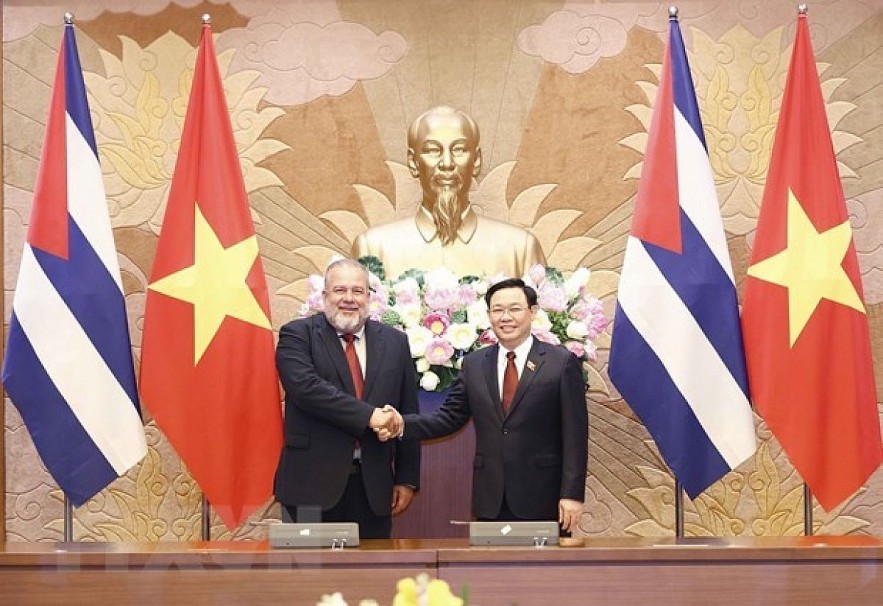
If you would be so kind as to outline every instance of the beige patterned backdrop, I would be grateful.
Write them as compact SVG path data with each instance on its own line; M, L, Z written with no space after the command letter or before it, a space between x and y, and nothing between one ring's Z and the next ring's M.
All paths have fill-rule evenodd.
M333 253L347 253L354 237L366 228L413 212L419 189L405 168L405 128L421 111L443 102L468 111L481 126L485 169L473 198L485 213L528 227L539 239L550 262L566 272L584 264L594 270L590 286L611 314L662 56L668 3L646 1L442 0L232 0L228 2L76 0L34 3L7 0L3 6L3 162L4 316L7 323L31 201L64 11L76 13L80 50L123 273L134 345L138 355L146 285L178 146L203 12L210 12L233 125L271 291L274 328L296 316L307 291L306 276L321 271ZM681 17L737 279L745 275L797 20L794 0L683 0ZM883 392L883 6L880 0L824 0L810 3L810 26L861 265L876 359L878 402ZM673 480L643 426L613 388L605 372L609 339L603 340L590 397L590 470L581 532L588 536L673 534ZM75 540L183 540L199 538L201 493L145 410L149 452L145 461L75 512ZM793 535L802 532L802 483L764 424L757 419L760 446L754 457L685 507L688 535ZM7 541L61 539L62 495L41 464L16 408L5 402L5 522ZM877 472L868 485L832 513L815 508L816 533L883 533L883 473ZM264 536L260 520L278 513L269 505L233 534L214 521L215 538ZM517 198L536 213L509 212Z

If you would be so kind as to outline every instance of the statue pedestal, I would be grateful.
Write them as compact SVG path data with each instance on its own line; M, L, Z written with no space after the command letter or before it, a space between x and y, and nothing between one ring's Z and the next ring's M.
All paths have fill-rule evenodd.
M439 439L422 442L421 489L416 494L409 508L403 513L393 518L392 538L423 538L468 537L468 526L450 524L450 520L471 521L472 464L475 450L475 438L472 420L466 426L454 435ZM433 412L444 402L448 392L432 392L420 391L420 413L425 414Z

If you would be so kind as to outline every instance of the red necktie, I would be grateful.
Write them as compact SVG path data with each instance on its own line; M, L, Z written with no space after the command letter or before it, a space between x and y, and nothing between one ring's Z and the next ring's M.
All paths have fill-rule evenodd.
M364 381L361 366L354 344L356 336L351 333L342 334L342 337L346 343L345 350L345 354L352 378L356 397L362 400Z
M518 373L515 364L516 353L512 351L506 353L507 361L506 368L504 373L502 393L502 409L504 414L508 414L509 409L512 403L518 384Z

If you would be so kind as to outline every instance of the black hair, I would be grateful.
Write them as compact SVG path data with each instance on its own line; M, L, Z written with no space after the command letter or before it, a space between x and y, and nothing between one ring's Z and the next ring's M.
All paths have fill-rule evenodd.
M508 278L494 284L487 290L484 298L487 305L490 307L491 297L497 292L504 289L513 288L521 289L524 293L529 307L533 307L537 305L538 301L538 296L534 288L525 284L523 280L516 278Z

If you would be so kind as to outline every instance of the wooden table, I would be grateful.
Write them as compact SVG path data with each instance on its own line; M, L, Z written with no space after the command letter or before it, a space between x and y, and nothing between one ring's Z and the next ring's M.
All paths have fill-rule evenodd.
M875 537L840 537L712 539L590 539L582 547L471 547L462 539L363 541L361 547L335 551L324 549L273 550L264 542L156 543L0 543L0 605L161 604L314 605L323 594L341 590L351 606L367 596L390 605L398 579L424 573L448 581L455 591L468 585L471 606L614 604L618 606L715 605L883 605L883 540Z
M488 605L548 606L552 605L614 604L618 606L746 606L751 605L850 606L883 604L883 541L877 537L815 537L722 539L591 539L579 548L463 548L439 550L438 575L457 591L468 585L471 604Z
M273 550L264 542L136 543L8 543L0 546L0 605L85 605L94 606L136 604L234 605L238 606L315 604L323 594L342 590L349 604L354 606L363 598L375 598L381 604L390 604L395 593L397 580L423 573L436 576L437 550L421 548L406 541L363 541L363 547L343 550L296 549Z

